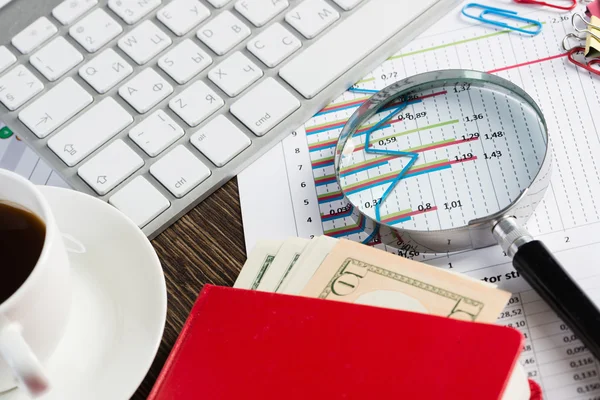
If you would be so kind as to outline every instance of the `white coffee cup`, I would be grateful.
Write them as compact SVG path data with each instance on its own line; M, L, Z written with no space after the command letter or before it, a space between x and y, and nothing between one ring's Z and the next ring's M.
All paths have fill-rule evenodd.
M34 397L43 394L50 386L43 365L50 357L64 334L71 302L71 288L68 256L62 239L48 203L36 186L14 173L0 169L0 201L27 209L39 217L46 224L46 235L42 251L37 263L27 279L7 300L0 304L0 393L18 386ZM0 253L0 279L5 268L11 268L11 265L3 265L2 255Z

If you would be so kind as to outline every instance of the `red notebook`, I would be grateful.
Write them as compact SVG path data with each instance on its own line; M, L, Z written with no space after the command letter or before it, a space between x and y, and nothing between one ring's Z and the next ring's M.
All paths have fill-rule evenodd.
M496 325L473 323L409 312L323 300L206 285L201 293L171 354L150 396L149 400L225 399L229 400L252 399L354 399L493 400L500 399L523 346L523 337L517 330Z

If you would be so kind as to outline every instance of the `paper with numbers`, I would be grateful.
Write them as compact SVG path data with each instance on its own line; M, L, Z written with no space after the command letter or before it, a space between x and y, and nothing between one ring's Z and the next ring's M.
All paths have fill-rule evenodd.
M548 122L554 158L552 182L546 196L527 226L529 231L548 246L594 301L600 301L600 177L600 79L569 63L560 44L565 34L572 31L570 13L558 13L542 7L533 7L507 2L499 6L512 9L529 18L539 19L543 24L542 34L532 37L469 22L459 16L459 9L450 11L447 17L359 82L356 87L376 91L402 78L431 70L457 68L487 71L510 80L522 87L538 102ZM306 238L323 234L360 241L367 239L361 226L349 224L347 203L339 195L332 160L335 144L344 122L365 99L366 94L346 92L245 171L238 177L247 246L249 250L261 238L284 239L291 234ZM541 385L547 400L588 399L600 398L599 364L570 330L515 271L510 261L497 246L490 248L453 254L422 255L411 249L372 244L379 248L492 283L513 294L498 322L521 330L526 337L526 344L520 361L530 377ZM498 1L480 1L491 6L498 6ZM585 6L580 4L574 12L585 12ZM269 179L265 179L264 170L269 170Z
M38 185L48 185L69 188L68 184L55 172L31 149L22 141L4 124L0 122L0 168L9 170L17 173L28 179Z

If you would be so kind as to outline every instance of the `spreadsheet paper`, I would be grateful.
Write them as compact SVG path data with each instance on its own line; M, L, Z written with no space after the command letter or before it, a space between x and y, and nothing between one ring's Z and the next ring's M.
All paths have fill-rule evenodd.
M596 303L600 302L600 271L598 267L600 246L600 164L595 160L600 151L600 79L568 62L560 41L571 30L571 15L506 2L505 6L543 23L542 33L535 37L473 24L453 12L356 84L357 88L379 90L400 79L423 72L441 69L471 69L489 72L514 82L530 94L540 106L548 122L553 161L552 184L527 226L532 235L546 244ZM310 237L323 234L360 241L367 239L368 234L348 216L347 204L336 182L333 157L337 139L346 120L369 95L348 91L238 176L247 251L260 239L282 239L288 236ZM375 244L379 248L493 283L514 294L498 322L519 329L527 339L520 359L529 377L541 384L546 400L600 399L599 364L569 328L529 286L517 272L498 246L452 254L421 255L413 250ZM436 113L436 107L444 107L441 102L432 102L428 112ZM427 127L427 117L415 122L418 129ZM506 170L506 180L511 179L511 170ZM488 1L483 3L493 6L499 2ZM431 174L440 174L444 171L431 170ZM402 123L391 129L402 130ZM404 222L403 227L410 228L410 222Z

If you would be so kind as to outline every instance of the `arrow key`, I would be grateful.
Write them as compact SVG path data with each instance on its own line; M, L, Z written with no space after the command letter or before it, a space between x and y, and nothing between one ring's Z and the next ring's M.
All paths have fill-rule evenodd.
M120 139L113 142L80 167L77 174L101 196L106 194L130 176L144 165L142 158Z
M21 111L18 116L21 121L39 138L43 138L47 136L94 101L92 96L88 93L69 76L61 82Z

